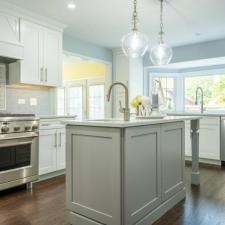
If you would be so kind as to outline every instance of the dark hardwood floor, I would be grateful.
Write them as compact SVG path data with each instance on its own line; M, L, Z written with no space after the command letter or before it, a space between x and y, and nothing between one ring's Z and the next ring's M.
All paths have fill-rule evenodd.
M28 191L20 189L16 189L0 193L0 225L68 225L66 214L65 203L65 180L64 175L56 178L46 181L41 182L34 185L33 191Z
M0 225L68 225L65 206L65 178L62 176L56 178L35 184L32 192L21 189L16 189L0 193ZM225 170L220 168L206 167L201 167L201 184L200 188L190 186L190 168L189 165L186 169L187 196L186 200L177 205L153 225L225 225Z
M190 166L186 166L186 180L187 192L186 199L177 205L153 225L225 225L225 169L216 167L208 166L202 166L200 170L201 174L201 187L190 186L190 176L191 170Z

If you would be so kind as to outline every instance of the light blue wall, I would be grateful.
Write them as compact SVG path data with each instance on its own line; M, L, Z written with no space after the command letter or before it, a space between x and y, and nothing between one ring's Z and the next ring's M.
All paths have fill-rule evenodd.
M174 47L173 49L174 55L171 63L182 62L189 61L212 58L223 57L225 56L225 39L220 39L222 40L218 40L201 43L188 45L184 46ZM147 53L144 57L143 62L144 60L144 66L152 66L152 65L149 58L149 54Z
M95 58L106 61L112 62L113 57L112 54L112 50L84 41L74 38L68 36L64 34L63 37L63 50L86 56Z

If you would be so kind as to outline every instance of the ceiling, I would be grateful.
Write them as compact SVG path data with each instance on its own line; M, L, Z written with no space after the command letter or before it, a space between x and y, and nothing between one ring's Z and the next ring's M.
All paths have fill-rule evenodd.
M16 5L56 20L67 25L65 33L71 36L97 44L105 47L112 48L120 46L120 41L123 34L129 32L130 26L130 21L132 9L132 0L75 0L77 6L75 10L71 10L67 9L67 0L4 0ZM225 37L225 28L224 24L225 16L225 0L167 0L165 7L165 20L166 40L170 45L175 46L183 45L211 40L220 39ZM159 22L159 0L139 0L138 3L140 26L140 30L146 33L149 38L151 47L157 42L157 37Z

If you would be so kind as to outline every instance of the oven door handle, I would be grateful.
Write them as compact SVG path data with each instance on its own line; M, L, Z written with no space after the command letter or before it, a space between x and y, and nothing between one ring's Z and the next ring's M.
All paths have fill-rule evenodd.
M6 141L18 139L33 138L37 138L38 136L38 134L34 133L27 135L10 136L0 135L0 141Z
M32 144L34 142L30 141L26 141L28 142L19 142L11 143L3 144L5 143L0 143L0 148L3 147L10 147L24 145Z

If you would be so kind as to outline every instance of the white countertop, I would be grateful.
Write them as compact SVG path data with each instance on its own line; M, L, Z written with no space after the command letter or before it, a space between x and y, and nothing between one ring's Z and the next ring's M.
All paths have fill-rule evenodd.
M64 124L69 125L86 126L105 127L112 127L123 128L130 127L141 126L150 125L167 123L184 121L187 120L194 120L203 118L200 116L167 116L162 119L132 119L129 121L124 121L121 119L115 119L95 120L68 120L63 122Z
M225 112L206 112L202 113L198 112L200 113L196 112L170 112L172 113L167 113L167 115L172 116L201 116L216 117L220 117L225 116Z
M74 116L65 116L51 115L40 115L42 116L38 116L38 118L43 119L72 119L76 118L75 114Z

